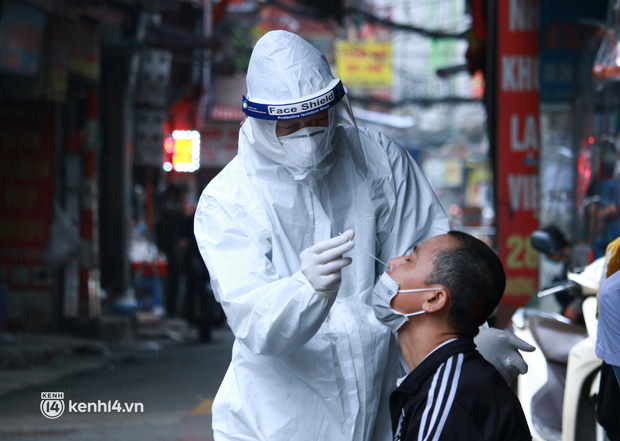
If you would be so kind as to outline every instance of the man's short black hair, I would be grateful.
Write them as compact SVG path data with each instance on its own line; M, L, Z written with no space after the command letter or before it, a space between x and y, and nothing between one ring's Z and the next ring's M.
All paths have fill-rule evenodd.
M438 252L433 259L433 269L426 282L428 284L439 284L444 286L450 291L452 304L449 313L449 324L457 334L472 337L477 334L480 326L487 320L499 303L504 292L506 281L505 273L501 262L497 254L482 241L466 233L458 231L449 231L449 235L459 243L456 247Z

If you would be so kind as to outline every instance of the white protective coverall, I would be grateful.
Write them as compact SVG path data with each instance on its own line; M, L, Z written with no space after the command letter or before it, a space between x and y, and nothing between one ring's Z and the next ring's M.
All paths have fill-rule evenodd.
M216 440L314 441L321 440L391 440L388 396L401 372L398 345L389 329L376 320L370 299L376 278L384 269L361 249L373 252L383 261L411 252L413 245L450 229L447 216L417 165L401 146L377 131L334 122L335 107L330 110L330 150L318 167L299 168L284 154L275 134L275 122L248 117L241 128L238 154L204 190L195 215L195 234L203 257L209 269L216 299L221 303L235 337L232 360L213 405L213 429ZM247 76L248 97L292 102L314 94L335 81L322 54L302 38L284 31L272 31L259 40L253 52ZM356 247L351 252L352 264L342 270L342 284L336 297L318 296L300 271L300 254L304 249L349 229L354 230Z

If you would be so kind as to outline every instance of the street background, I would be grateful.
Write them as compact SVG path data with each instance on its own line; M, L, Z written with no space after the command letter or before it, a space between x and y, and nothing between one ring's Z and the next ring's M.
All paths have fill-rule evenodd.
M589 263L602 256L608 243L620 235L620 1L614 0L175 0L0 0L0 439L114 439L211 440L210 405L230 359L232 340L222 309L215 301L193 233L193 215L203 187L236 155L247 64L255 41L270 30L283 29L300 34L324 53L335 75L341 78L358 125L376 128L401 143L422 169L449 216L452 227L482 238L497 252L506 269L507 289L491 325L509 329L513 312L524 305L558 313L564 310L553 295L539 300L535 294L581 262ZM144 414L65 414L55 420L46 419L39 409L42 392L64 392L67 400L114 400L144 403ZM531 246L531 233L550 226L557 227L567 240L567 251L555 260Z
M140 328L135 339L117 344L105 344L99 341L70 338L49 338L39 342L32 340L20 342L20 367L0 368L0 438L7 440L130 440L141 439L190 441L214 439L211 430L211 404L229 363L233 337L229 329L225 327L215 330L210 345L201 344L195 331L178 321L172 321ZM76 402L96 402L143 403L144 412L69 413L68 404L70 399ZM40 410L41 392L64 392L65 411L59 418L51 420L44 417ZM5 341L3 356L7 358Z

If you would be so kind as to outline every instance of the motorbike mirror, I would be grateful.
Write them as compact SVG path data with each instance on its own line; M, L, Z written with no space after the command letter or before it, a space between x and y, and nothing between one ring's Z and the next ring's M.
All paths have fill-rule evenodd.
M530 239L531 245L538 251L542 253L552 255L558 253L558 245L553 237L549 232L542 230L536 230L531 234Z

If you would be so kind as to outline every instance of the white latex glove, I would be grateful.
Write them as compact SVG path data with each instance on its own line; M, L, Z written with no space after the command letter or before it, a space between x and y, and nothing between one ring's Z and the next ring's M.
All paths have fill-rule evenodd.
M479 333L474 340L480 354L498 370L505 380L509 383L516 379L519 374L525 374L528 369L527 365L519 351L520 350L531 352L536 348L506 330L501 330L494 328L481 328Z
M341 270L352 262L352 258L342 257L343 254L351 250L354 246L352 241L354 234L353 230L348 230L341 235L322 241L303 251L300 255L301 267L301 271L318 294L330 297L336 294L340 287L341 281Z

